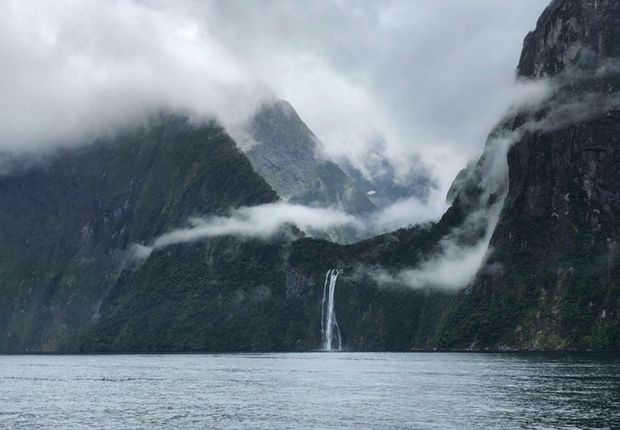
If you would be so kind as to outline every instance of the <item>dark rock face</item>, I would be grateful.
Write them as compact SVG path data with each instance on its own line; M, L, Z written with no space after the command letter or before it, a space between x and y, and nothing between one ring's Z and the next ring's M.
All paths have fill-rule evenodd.
M620 58L620 29L618 25L620 13L616 0L554 0L539 19L536 30L528 35L525 40L522 56L518 67L519 75L528 78L539 78L545 76L553 76L558 74L569 66L580 63L590 64L594 61L600 61L605 58Z
M620 112L617 97L620 86L617 64L619 59L620 3L613 1L564 0L553 2L542 16L535 31L527 36L519 68L522 77L550 77L557 87L555 94L536 112L523 113L516 119L522 133L508 153L509 187L504 208L490 245L493 250L474 284L462 294L447 314L445 326L438 329L437 344L446 347L545 349L620 349L620 288L617 249L620 207L620 173L618 165L620 153Z
M286 272L286 294L287 298L295 297L299 297L305 291L315 286L315 281L311 278L313 277L305 276L292 268L288 268Z
M281 197L287 199L304 193L307 187L304 180L310 173L314 169L324 161L321 151L320 143L303 121L299 117L291 105L284 101L262 105L250 124L249 132L257 143L246 152L255 169L278 193Z

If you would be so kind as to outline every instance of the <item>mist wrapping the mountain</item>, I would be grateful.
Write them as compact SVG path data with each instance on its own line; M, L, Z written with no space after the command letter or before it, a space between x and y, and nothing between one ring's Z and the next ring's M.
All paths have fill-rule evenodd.
M521 103L536 86L514 80L514 67L522 36L545 5L546 0L529 0L514 5L478 0L464 4L454 1L432 2L382 1L361 5L345 1L268 3L253 5L238 1L227 2L186 0L182 2L121 0L113 2L100 0L47 2L29 0L4 2L0 7L0 54L3 58L0 144L0 152L46 152L55 147L80 144L138 122L162 110L179 110L200 118L216 116L242 145L249 139L242 126L261 102L276 95L291 102L325 145L327 153L336 160L349 160L369 176L374 175L367 162L377 140L385 141L383 155L393 166L397 180L410 174L412 155L438 180L438 194L444 194L456 172L480 152L485 134L510 106ZM464 8L474 20L461 20Z
M326 230L346 226L370 235L439 219L448 207L443 196L457 171L481 151L485 136L509 109L533 108L548 97L553 86L546 80L534 81L515 80L514 66L524 32L547 1L532 0L516 5L493 5L483 0L462 4L452 1L423 4L401 1L358 5L337 1L312 4L292 2L286 7L270 2L259 8L240 2L94 1L77 2L68 0L53 4L31 0L0 5L0 52L6 66L2 69L0 112L4 125L0 130L0 152L40 154L59 146L77 145L145 121L162 110L182 111L197 121L215 116L244 149L255 144L244 127L261 103L280 97L289 100L324 144L328 156L351 163L369 179L380 174L372 155L380 141L381 157L389 164L395 183L408 177L413 169L425 170L438 186L425 201L413 198L398 201L366 217L352 217L339 208L315 209L283 203L234 211L231 216L192 221L190 227L163 235L141 250L144 257L151 249L223 235L264 238L274 236L284 225L293 224L304 230ZM461 280L440 280L438 284L461 285L484 255L485 243L465 249L447 237L437 257L405 275L412 286L426 283L435 272L460 272ZM571 117L587 111L590 104L564 105ZM543 129L552 121L528 123L522 130ZM476 19L465 22L459 18L464 7ZM523 19L505 21L510 14L519 14ZM495 173L485 178L495 184ZM453 32L438 31L449 26ZM461 35L456 45L453 35Z
M309 351L341 344L343 351L603 351L620 349L620 252L620 172L617 164L620 109L620 4L613 0L471 0L277 1L161 0L8 0L0 4L0 91L0 352L123 353L258 351ZM329 341L336 319L342 337Z
M462 225L454 229L440 241L436 252L416 267L395 272L381 267L363 268L363 272L370 275L380 285L405 285L415 289L432 288L451 290L463 288L472 281L490 251L489 244L500 215L508 184L507 154L511 147L528 133L547 132L588 119L619 105L616 94L587 93L583 94L564 94L561 89L578 81L579 71L570 68L555 80L544 79L536 82L537 90L505 119L491 134L487 142L484 155L477 168L480 176L478 185L484 192L477 198L481 208L470 215ZM335 228L348 227L367 237L418 224L437 221L446 211L448 204L442 195L432 194L427 202L412 198L398 201L366 216L353 216L338 208L312 208L283 202L234 210L228 217L195 218L188 221L191 226L166 233L147 245L134 245L134 254L140 259L147 258L153 250L181 243L193 242L207 238L230 235L245 238L268 239L282 232L282 228L293 224L302 230L326 232ZM530 119L513 129L504 125L521 113ZM474 241L466 239L482 231L482 237ZM492 195L496 195L496 202L485 208Z
M321 230L348 225L355 225L359 223L356 218L341 211L333 209L311 208L303 206L284 203L277 203L234 210L230 217L216 217L205 219L197 218L190 220L191 228L176 230L159 237L153 243L153 248L160 248L179 243L185 243L195 241L203 238L230 235L252 238L268 238L279 232L282 227L288 224L295 225L303 230L314 229Z
M445 203L437 203L433 206L428 206L414 199L410 199L395 204L389 207L366 216L353 216L338 208L315 208L282 202L251 207L240 208L232 211L231 215L205 218L193 218L188 220L188 227L173 230L158 237L147 245L133 244L134 256L140 259L147 258L153 250L183 243L189 243L214 237L229 236L236 236L241 238L270 239L281 233L284 227L293 225L304 231L313 231L326 232L331 229L345 227L351 228L363 235L375 235L410 225L412 219L411 210L415 211L415 224L437 220L445 210Z
M507 155L511 147L531 133L547 133L580 123L605 114L612 110L620 108L620 98L617 92L587 91L583 92L563 91L568 88L594 77L600 78L615 74L620 70L616 61L608 61L594 72L587 73L578 67L572 66L553 79L545 79L538 82L547 89L539 93L539 98L532 100L508 117L522 113L526 114L529 118L525 123L514 129L507 129L501 126L492 133L488 141L479 171L483 174L478 185L484 190L478 201L487 202L492 194L499 194L499 200L491 206L475 212L469 216L463 225L453 230L440 242L438 252L434 255L426 258L418 267L395 272L391 272L381 267L363 268L363 272L370 275L379 285L405 285L415 289L432 288L447 290L463 289L473 280L492 250L489 245L503 208L505 196L508 190L508 172ZM482 227L486 232L483 238L474 245L463 245L463 238Z
M141 122L162 110L178 110L200 116L216 117L229 128L246 119L269 93L257 84L225 48L200 30L184 7L172 8L164 4L127 1L112 2L91 0L83 2L65 1L51 3L38 1L4 2L0 7L0 52L3 58L0 111L3 125L0 129L0 152L30 152L45 151L51 147L76 145Z
M433 289L451 291L458 290L466 287L474 278L482 264L487 253L489 241L485 240L473 247L467 248L459 247L448 241L442 244L442 253L439 257L426 261L416 269L409 269L392 273L383 268L367 268L363 271L369 275L381 286L404 286L415 289Z

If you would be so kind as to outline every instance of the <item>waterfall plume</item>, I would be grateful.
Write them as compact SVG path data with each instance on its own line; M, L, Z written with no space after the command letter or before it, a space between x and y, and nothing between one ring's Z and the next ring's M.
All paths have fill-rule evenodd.
M334 342L339 352L342 348L342 342L340 332L335 313L334 304L335 289L340 270L332 269L327 272L325 280L322 304L322 309L321 328L324 350L329 351L334 350Z

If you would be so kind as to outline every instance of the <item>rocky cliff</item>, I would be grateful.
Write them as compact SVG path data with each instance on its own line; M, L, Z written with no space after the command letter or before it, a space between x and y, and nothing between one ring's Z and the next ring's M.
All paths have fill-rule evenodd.
M618 215L620 211L620 176L619 165L620 107L618 103L620 46L620 5L617 1L591 0L556 0L549 6L540 19L535 30L526 37L518 71L522 78L547 78L554 86L554 94L539 108L518 115L513 129L515 141L508 153L508 189L504 207L490 244L492 250L476 281L460 295L448 312L435 340L437 345L448 347L540 349L620 349L620 292L618 250Z

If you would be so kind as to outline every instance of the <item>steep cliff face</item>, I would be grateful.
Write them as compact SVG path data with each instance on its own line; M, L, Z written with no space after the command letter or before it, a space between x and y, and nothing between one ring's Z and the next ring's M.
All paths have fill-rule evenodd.
M539 20L536 30L527 36L519 68L522 77L549 77L556 87L555 93L538 111L521 114L518 119L520 135L508 153L509 187L503 211L490 244L492 250L475 283L462 294L447 314L436 341L443 347L554 349L620 349L620 292L618 251L620 202L620 151L619 68L620 3L613 1L562 0L553 2Z
M613 0L554 0L541 16L537 24L537 28L526 37L523 51L518 68L519 75L528 78L538 78L557 75L568 67L577 64L585 66L591 66L593 61L599 61L606 58L620 58L620 29L617 24L620 17L617 2Z
M226 215L231 208L274 202L278 197L218 125L193 126L181 117L165 117L155 123L80 148L63 151L40 165L0 178L1 219L0 246L0 352L51 351L220 351L243 350L312 350L321 345L321 304L325 272L344 261L338 254L347 251L346 265L351 268L364 254L372 261L375 254L374 240L350 249L317 239L291 242L304 234L287 228L273 240L252 240L229 236L157 249L140 264L128 256L131 243L148 244L160 234L185 225L190 216ZM414 330L397 330L403 324L411 329L420 321L424 294L406 289L380 291L372 281L344 280L337 293L342 329L349 349L411 349L415 344ZM326 176L343 174L326 162ZM316 253L309 255L302 249L317 243ZM385 257L397 256L397 247Z
M57 350L101 317L101 304L121 273L129 244L147 242L167 230L184 225L191 215L226 214L230 208L277 201L276 193L253 170L249 162L223 130L218 125L191 126L183 118L167 116L159 119L149 126L126 132L113 139L107 139L75 149L63 150L42 165L0 177L0 306L0 351Z

